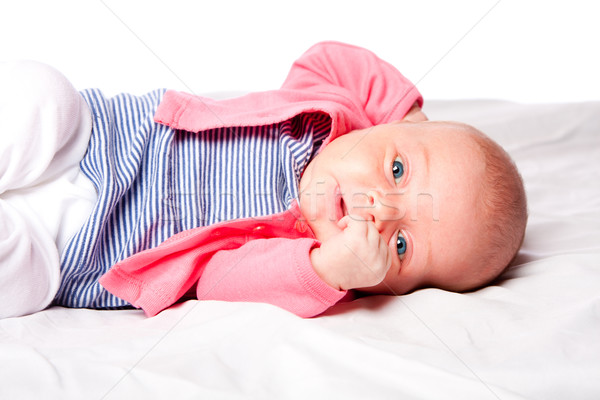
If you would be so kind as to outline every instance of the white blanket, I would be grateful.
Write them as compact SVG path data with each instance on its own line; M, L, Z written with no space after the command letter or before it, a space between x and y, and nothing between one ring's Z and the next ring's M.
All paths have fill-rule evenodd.
M430 119L452 119L471 123L489 134L511 153L523 174L529 199L530 219L524 245L515 263L493 286L462 295L429 288L401 297L376 296L336 306L324 316L304 320L273 306L257 304L188 301L149 319L140 311L102 311L53 308L30 316L0 320L0 398L5 399L137 399L192 398L219 399L244 398L289 399L353 398L360 399L600 399L600 103L525 105L493 101L430 101L424 108Z

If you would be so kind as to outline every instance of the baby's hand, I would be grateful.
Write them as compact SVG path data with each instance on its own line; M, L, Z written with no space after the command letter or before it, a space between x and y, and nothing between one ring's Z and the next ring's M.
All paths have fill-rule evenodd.
M379 284L384 278L391 265L391 255L388 245L378 231L373 222L363 220L358 217L347 215L338 222L343 231L323 242L320 248L316 248L311 251L310 256L313 267L317 273L326 283L335 288L345 290L362 287L369 287Z

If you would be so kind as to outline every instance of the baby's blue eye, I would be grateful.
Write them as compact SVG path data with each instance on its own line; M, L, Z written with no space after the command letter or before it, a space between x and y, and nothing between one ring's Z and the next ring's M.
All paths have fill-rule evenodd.
M394 178L397 181L403 176L404 172L404 168L403 164L399 158L398 158L396 159L395 159L392 165L392 170Z
M407 247L406 239L403 237L401 233L399 233L397 237L397 253L400 258L402 258L406 251Z

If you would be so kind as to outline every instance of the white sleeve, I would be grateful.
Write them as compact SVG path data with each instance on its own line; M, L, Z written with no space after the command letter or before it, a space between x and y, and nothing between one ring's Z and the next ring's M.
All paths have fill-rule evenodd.
M0 64L0 318L28 314L45 308L51 303L58 289L59 281L59 256L56 241L56 229L52 228L43 217L44 211L30 205L37 203L27 200L36 197L36 189L46 187L80 161L86 150L91 128L91 120L87 106L80 95L63 75L49 66L34 62L23 61Z

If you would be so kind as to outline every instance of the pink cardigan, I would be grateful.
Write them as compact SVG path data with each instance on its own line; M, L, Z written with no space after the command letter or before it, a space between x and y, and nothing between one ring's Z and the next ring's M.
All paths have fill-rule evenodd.
M151 316L172 305L193 288L197 299L264 302L276 305L305 317L318 315L340 300L346 293L332 288L320 279L310 264L309 251L319 244L299 213L298 203L294 203L286 212L265 217L234 220L181 232L154 248L136 254L116 264L99 281L108 291L142 309ZM353 130L402 119L415 103L422 105L422 97L415 87L392 66L369 51L358 47L334 42L324 42L314 46L294 63L286 80L280 90L254 93L242 97L220 101L168 90L155 115L155 121L176 129L198 132L213 128L235 126L257 126L281 122L304 112L325 112L332 118L331 133L323 146L337 137Z

